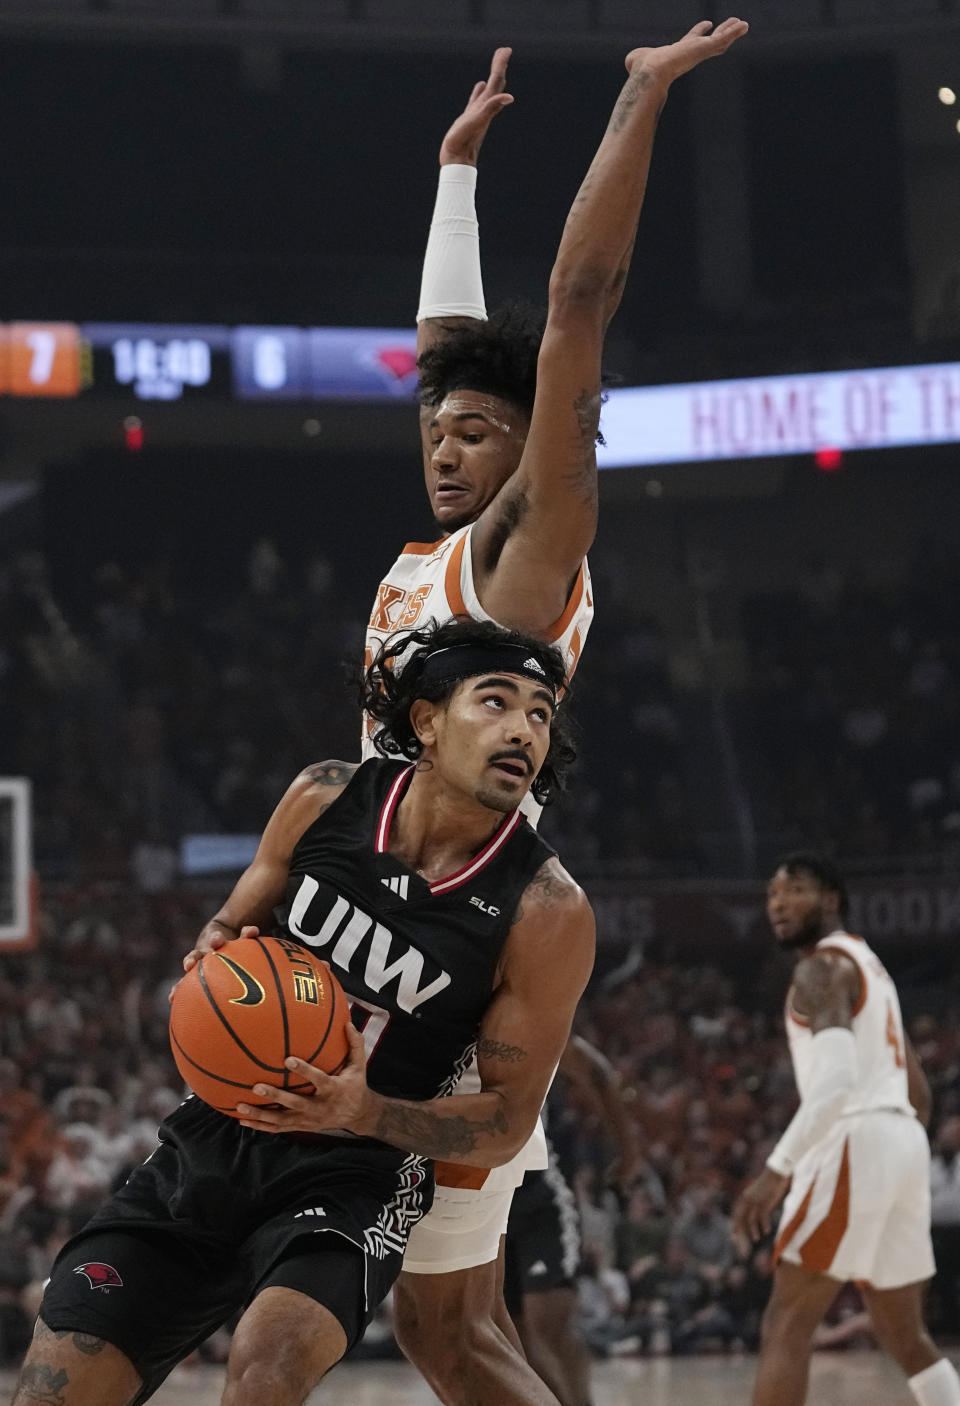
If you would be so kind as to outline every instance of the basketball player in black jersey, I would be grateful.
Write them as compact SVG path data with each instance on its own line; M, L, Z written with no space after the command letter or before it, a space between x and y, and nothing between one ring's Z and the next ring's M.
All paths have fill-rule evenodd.
M279 1109L241 1106L242 1120L232 1119L191 1097L162 1124L160 1147L58 1256L13 1406L126 1406L146 1401L176 1363L237 1310L244 1310L231 1346L223 1406L297 1406L359 1336L399 1270L408 1230L430 1205L433 1157L491 1167L509 1160L531 1133L593 962L593 918L586 898L517 808L530 788L543 800L573 754L555 710L565 673L559 652L534 638L463 620L401 637L365 677L364 702L381 724L380 757L358 767L333 762L307 768L293 783L268 823L254 860L183 964L240 933L272 928L328 960L354 1006L348 1066L337 1078L288 1060L316 1089L310 1099L267 1088ZM445 1098L476 1048L482 1081L480 1093Z

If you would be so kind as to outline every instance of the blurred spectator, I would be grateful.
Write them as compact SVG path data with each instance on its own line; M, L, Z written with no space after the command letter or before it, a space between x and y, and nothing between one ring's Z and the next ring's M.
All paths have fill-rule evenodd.
M73 1123L62 1129L60 1149L54 1155L46 1176L46 1189L51 1205L59 1212L79 1210L89 1215L105 1197L110 1187L110 1174L108 1166L98 1154L98 1136L95 1128L86 1123Z
M946 1119L935 1136L931 1161L932 1228L935 1258L937 1267L933 1290L939 1310L937 1325L938 1331L952 1336L960 1332L960 1117L953 1116Z
M670 1233L670 1224L665 1214L656 1208L651 1197L643 1187L637 1185L630 1194L625 1211L616 1228L616 1264L630 1282L639 1280L655 1265L661 1261Z
M718 1198L716 1188L710 1185L699 1185L690 1187L685 1196L686 1208L677 1220L674 1230L675 1237L687 1249L701 1274L707 1279L719 1283L733 1256L733 1251L729 1219L719 1211L717 1204Z

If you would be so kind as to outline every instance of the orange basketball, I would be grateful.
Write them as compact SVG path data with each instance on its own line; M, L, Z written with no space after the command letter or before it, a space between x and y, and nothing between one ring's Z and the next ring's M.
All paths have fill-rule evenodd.
M254 1096L250 1086L261 1081L304 1095L314 1089L284 1067L286 1057L297 1057L331 1074L337 1074L347 1059L346 1022L350 1019L345 993L327 966L298 944L279 938L258 936L230 941L221 949L204 955L176 986L170 1012L170 1040L176 1064L185 1082L203 1100L222 1113L236 1116L236 1103L269 1105L271 1100Z

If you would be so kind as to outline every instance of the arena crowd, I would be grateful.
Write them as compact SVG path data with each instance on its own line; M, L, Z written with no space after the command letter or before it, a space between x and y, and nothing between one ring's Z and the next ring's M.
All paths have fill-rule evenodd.
M255 834L300 766L324 754L354 756L356 721L349 691L328 660L355 656L364 620L338 608L337 569L320 555L295 563L263 537L202 609L175 559L133 568L106 560L92 565L86 594L63 593L42 553L22 554L0 573L0 773L30 775L34 784L36 860L43 884L38 948L5 960L0 995L0 1358L13 1362L25 1347L40 1285L62 1240L154 1145L156 1125L182 1096L167 1042L167 995L182 955L229 885L187 883L180 872L180 839L190 832ZM584 1255L579 1283L585 1332L597 1353L690 1352L755 1346L771 1268L769 1244L742 1260L732 1248L727 1217L739 1187L758 1170L795 1106L777 999L715 965L682 966L651 957L613 986L598 981L582 1005L577 1027L614 1062L642 1139L645 1164L632 1187L615 1191L605 1174L616 1149L561 1086L550 1123L581 1208ZM932 560L892 599L825 562L798 588L744 599L740 612L742 669L730 699L732 729L749 740L746 779L757 818L782 847L811 840L850 861L901 852L923 866L955 869L960 822L960 651L953 566ZM614 610L600 611L577 695L585 761L575 782L576 800L546 826L573 873L686 879L709 871L695 804L698 717L709 705L678 686L664 629L622 590ZM960 1335L960 997L954 988L933 1014L909 1003L911 1032L934 1087L934 1230L940 1267L932 1302L933 1331ZM847 1291L820 1335L823 1342L855 1341L868 1331L854 1291ZM383 1325L376 1350L391 1349Z

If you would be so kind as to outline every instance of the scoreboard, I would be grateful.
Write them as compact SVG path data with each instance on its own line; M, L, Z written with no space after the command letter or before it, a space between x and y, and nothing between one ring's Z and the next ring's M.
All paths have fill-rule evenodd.
M100 323L28 322L0 323L0 396L60 398L104 394L146 401L175 401L190 396L259 401L378 400L412 397L416 384L416 331L397 329Z
M382 401L412 399L416 388L416 331L411 329L42 322L0 322L0 397L37 398L110 397L131 402L175 402L197 399L243 402ZM817 372L695 383L615 388L608 396L601 421L606 443L598 448L598 467L608 468L824 454L831 463L844 451L960 442L960 362Z

